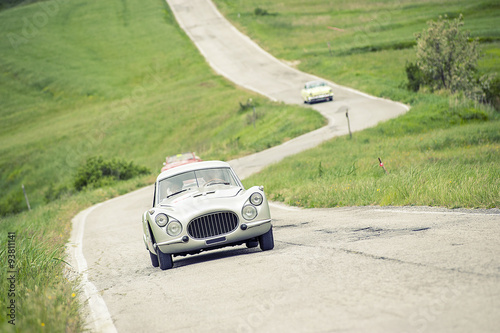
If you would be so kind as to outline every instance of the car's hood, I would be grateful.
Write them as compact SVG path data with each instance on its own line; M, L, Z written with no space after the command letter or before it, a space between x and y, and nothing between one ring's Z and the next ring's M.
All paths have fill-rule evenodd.
M236 186L218 185L214 185L198 190L190 190L163 201L159 207L166 213L178 219L187 219L189 220L195 216L215 211L226 210L230 210L242 206L245 199L240 194L244 192L243 188Z
M212 185L212 186L197 188L199 189L193 189L172 197L166 200L162 201L161 206L164 207L168 207L184 205L195 205L200 204L209 200L213 200L223 198L235 197L242 190L239 186L217 185Z

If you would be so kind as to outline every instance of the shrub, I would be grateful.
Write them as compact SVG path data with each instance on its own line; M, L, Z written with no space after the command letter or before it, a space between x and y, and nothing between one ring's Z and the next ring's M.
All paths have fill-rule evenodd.
M86 164L79 168L74 179L74 188L79 191L88 187L101 187L112 183L116 181L130 179L142 174L147 174L150 172L147 168L135 165L131 162L127 163L126 161L113 159L106 161L100 156L98 157L92 157L87 160Z
M269 15L268 11L259 7L258 7L254 9L254 14L257 16L262 16Z
M416 53L417 59L415 64L411 63L407 64L406 69L409 90L417 91L423 85L427 86L433 91L446 90L454 94L462 91L468 98L484 101L485 97L484 87L489 87L491 78L487 76L478 77L477 63L480 56L479 41L471 38L469 31L461 31L464 24L462 15L453 20L449 20L446 15L436 22L432 21L428 22L428 29L416 35Z
M11 193L0 199L0 216L5 216L11 214L17 214L27 208L26 203L21 190Z
M424 85L425 82L423 73L419 67L416 63L408 62L407 62L405 66L405 70L408 78L407 89L416 92L420 89L420 87Z
M500 111L500 79L499 77L495 77L494 79L490 81L488 85L483 88L485 96L485 101L490 104L496 109L494 110Z

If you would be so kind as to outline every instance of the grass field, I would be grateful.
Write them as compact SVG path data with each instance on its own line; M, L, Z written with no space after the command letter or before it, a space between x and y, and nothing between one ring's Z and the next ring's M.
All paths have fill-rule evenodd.
M20 189L24 183L33 206L41 205L48 189L70 185L75 169L91 156L98 154L110 158L122 158L150 168L152 173L157 172L166 156L186 151L195 151L204 159L228 159L264 149L325 124L322 117L303 108L274 103L253 93L240 89L213 73L186 36L179 30L164 2L158 1L144 5L136 1L110 1L99 3L47 1L0 12L3 37L0 41L0 143L0 185L3 191L0 206L1 214L17 212L27 207ZM255 129L252 125L251 109L243 110L239 104L246 104L249 98L253 98L258 116Z
M380 97L385 97L411 105L411 110L405 115L358 134L351 140L345 137L334 139L318 148L287 159L283 162L245 180L248 184L263 183L271 199L294 205L308 207L330 207L350 205L426 205L450 207L500 207L500 135L499 113L490 107L466 101L460 97L441 92L433 94L423 91L415 93L404 88L406 80L405 67L406 62L415 60L415 34L426 28L426 22L445 15L451 18L463 13L465 21L465 29L470 30L473 37L480 39L483 56L479 63L481 73L500 73L500 29L496 23L500 10L499 2L493 1L369 1L343 2L286 0L277 2L264 0L248 1L214 0L220 10L242 31L250 36L271 53L302 70ZM377 161L380 156L390 172L387 176Z
M72 1L50 0L12 8L0 11L0 231L0 260L7 264L11 250L16 253L14 267L18 269L13 297L3 297L0 303L5 310L9 301L16 301L17 326L9 325L6 311L0 312L0 331L43 332L81 331L76 285L67 281L63 273L64 246L69 236L72 216L87 206L151 183L159 171L166 156L186 151L194 151L204 159L230 159L267 148L324 125L326 121L319 114L301 107L272 102L253 93L237 87L215 74L175 22L165 1ZM121 159L150 169L151 174L124 183L78 193L73 186L76 170L89 158L96 156ZM5 268L0 274L0 290L7 295L10 287ZM26 189L32 210L28 212L21 185ZM256 108L256 120L251 108L244 108L251 97ZM15 235L9 244L9 232Z
M1 219L0 260L7 265L0 272L1 305L5 310L14 299L16 306L16 327L9 324L8 310L0 312L0 330L7 332L79 332L83 330L79 307L77 282L67 280L63 270L64 246L69 236L71 217L86 207L151 183L165 156L192 149L205 159L229 159L266 148L324 124L324 119L307 109L272 102L235 86L213 73L175 22L164 1L75 1L50 0L0 11L0 157ZM278 2L261 0L245 1L215 0L216 4L240 29L277 57L297 64L298 68L357 89L410 104L412 110L404 116L360 133L332 140L246 179L245 184L264 184L270 199L304 207L330 207L350 205L433 205L451 207L499 207L500 125L497 111L444 94L412 93L403 88L405 62L413 59L413 34L425 28L425 22L445 13L452 17L463 12L467 29L481 39L485 56L480 63L481 72L498 73L500 66L500 31L496 23L500 8L497 1L368 1L346 2L282 0ZM87 158L98 155L123 159L149 168L152 174L101 188L78 192L71 188L75 171ZM7 280L12 250L16 258L12 263L19 272L16 276L14 295L10 297L11 281ZM250 110L243 107L250 97L255 101L258 117L254 131ZM27 212L21 188L22 183L26 188L33 210ZM255 8L266 10L268 15L255 15ZM377 164L380 156L389 174Z

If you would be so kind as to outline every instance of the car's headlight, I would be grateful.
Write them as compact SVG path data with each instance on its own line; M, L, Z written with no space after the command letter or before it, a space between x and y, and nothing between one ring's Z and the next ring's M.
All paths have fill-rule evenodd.
M250 201L253 205L257 206L261 205L263 201L263 197L260 193L256 192L257 193L253 193L250 197Z
M243 217L247 220L251 220L255 218L257 215L257 210L254 206L250 205L247 205L243 207L242 212Z
M162 213L156 215L155 220L156 224L160 227L164 227L168 222L169 220L167 215Z
M179 221L175 220L171 220L167 227L167 234L171 236L177 236L181 233L182 229L182 225Z

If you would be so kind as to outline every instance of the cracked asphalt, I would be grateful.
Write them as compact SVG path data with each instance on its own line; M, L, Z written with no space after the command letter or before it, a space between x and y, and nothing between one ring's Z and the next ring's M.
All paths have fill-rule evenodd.
M152 195L149 187L122 197L114 199L94 209L87 219L83 250L88 263L88 275L107 305L115 330L121 332L337 332L497 332L500 324L500 260L499 253L500 214L499 210L475 211L460 211L420 207L355 207L328 209L299 209L273 203L271 207L273 217L275 249L266 252L242 246L222 249L193 256L175 257L173 270L163 271L151 266L148 254L142 242L140 220L133 214L149 207Z

